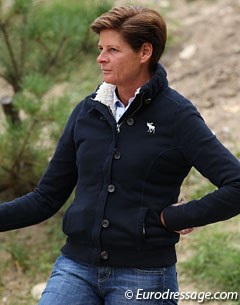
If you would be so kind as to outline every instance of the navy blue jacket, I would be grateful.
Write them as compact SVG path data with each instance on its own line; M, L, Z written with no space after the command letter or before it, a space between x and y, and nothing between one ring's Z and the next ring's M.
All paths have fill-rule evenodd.
M158 267L171 265L176 262L175 245L179 239L179 234L173 232L185 228L201 226L233 217L240 213L240 163L217 139L206 125L195 107L181 95L169 87L164 69L159 65L152 79L143 86L133 102L117 124L114 115L113 98L114 86L103 82L98 91L87 97L77 105L70 117L47 169L35 190L28 194L0 206L0 230L10 230L38 223L50 217L61 208L76 186L74 201L65 214L63 221L63 230L67 237L66 243L62 250L64 254L78 261L82 261L97 265L120 266L129 267L133 266ZM174 207L170 206L177 202L183 180L193 166L216 186L217 190L199 199L193 200L181 206ZM167 229L162 225L159 218L161 211L163 211Z

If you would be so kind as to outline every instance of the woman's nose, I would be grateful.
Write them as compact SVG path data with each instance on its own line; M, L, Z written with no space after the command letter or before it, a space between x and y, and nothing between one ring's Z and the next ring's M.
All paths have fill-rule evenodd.
M107 57L103 51L101 51L97 58L97 61L100 65L102 63L107 62Z

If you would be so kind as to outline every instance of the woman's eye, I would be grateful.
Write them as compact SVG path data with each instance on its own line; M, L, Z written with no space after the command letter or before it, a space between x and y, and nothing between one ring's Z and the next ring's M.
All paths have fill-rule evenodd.
M111 48L110 51L113 52L117 52L118 50L114 48Z

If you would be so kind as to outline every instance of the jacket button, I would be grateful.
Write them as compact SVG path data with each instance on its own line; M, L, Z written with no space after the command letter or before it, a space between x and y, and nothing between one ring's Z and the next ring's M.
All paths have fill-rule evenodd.
M107 251L102 251L100 255L102 259L107 260L109 257L109 255Z
M109 193L113 193L115 190L115 186L113 185L108 185L108 188L107 189Z
M114 154L114 159L118 160L119 158L120 160L121 155L119 151L116 151Z
M131 118L126 119L128 120L126 121L129 126L132 126L134 123L134 119L130 117Z
M110 224L110 221L106 219L105 218L102 222L102 227L104 228L108 228Z

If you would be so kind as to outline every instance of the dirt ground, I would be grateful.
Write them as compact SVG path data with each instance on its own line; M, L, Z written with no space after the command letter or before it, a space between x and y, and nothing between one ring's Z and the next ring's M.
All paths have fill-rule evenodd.
M173 21L177 22L173 31L174 37L176 37L176 46L170 49L163 58L163 63L167 66L168 74L171 86L190 99L198 108L209 126L224 143L226 145L234 151L240 151L240 133L239 129L240 125L240 54L240 37L239 33L240 23L240 0L220 0L216 1L204 0L189 1L187 6L184 0L171 1L175 8L172 12L167 15L167 23Z
M162 6L170 8L167 12L165 18L168 24L173 24L170 29L170 33L174 38L175 43L162 58L162 63L167 69L170 85L192 101L198 108L209 126L216 134L223 143L235 153L240 151L240 119L240 37L239 33L240 25L240 0L197 0L193 1L179 0L159 1L161 0L152 0L147 3L153 2L156 8ZM20 296L28 291L31 284L18 270L11 269L3 278L8 279L8 290L6 294L0 295L0 304L12 305L16 303L12 300L12 294ZM0 98L5 95L12 92L1 79L0 82ZM181 291L193 291L197 288L192 285L181 283ZM6 254L0 249L0 259L2 263L7 259ZM189 301L180 305L189 304L187 305L197 304ZM33 230L31 234L36 234L40 234L38 230ZM129 1L118 1L118 4L129 3ZM24 235L27 232L23 230L20 234ZM0 237L1 243L5 237ZM208 302L209 305L218 304ZM180 260L183 259L180 253ZM137 1L143 3L147 1Z

